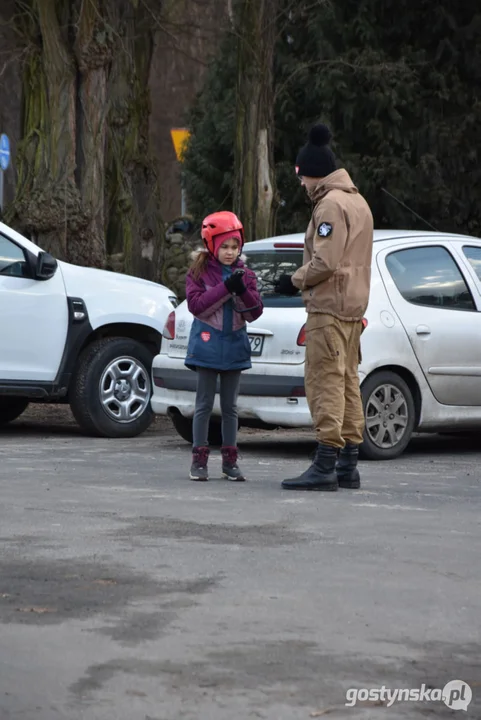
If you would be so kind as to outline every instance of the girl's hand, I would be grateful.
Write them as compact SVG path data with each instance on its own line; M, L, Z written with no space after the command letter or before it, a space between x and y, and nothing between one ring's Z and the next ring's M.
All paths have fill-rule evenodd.
M242 295L246 291L246 287L243 281L244 270L236 270L231 276L224 281L224 284L228 292L237 294L238 295Z

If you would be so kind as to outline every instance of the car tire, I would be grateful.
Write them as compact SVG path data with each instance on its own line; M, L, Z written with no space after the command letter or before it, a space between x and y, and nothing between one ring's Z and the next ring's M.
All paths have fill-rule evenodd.
M382 371L373 374L366 379L361 388L366 425L364 433L364 440L360 448L360 458L374 460L389 460L400 456L406 448L411 438L415 424L415 405L412 393L406 382L397 374L391 371Z
M170 417L175 429L180 436L191 445L193 442L193 419L184 417L179 411L170 413ZM210 446L222 446L222 440L221 423L212 419L209 425L208 440Z
M0 427L13 421L21 415L25 411L29 404L28 400L22 398L8 397L2 397L0 400Z
M138 341L129 338L115 337L95 341L84 349L79 358L69 395L70 406L77 422L84 432L91 435L112 438L123 438L134 437L144 432L152 423L154 416L150 402L152 391L151 372L153 357L152 353Z

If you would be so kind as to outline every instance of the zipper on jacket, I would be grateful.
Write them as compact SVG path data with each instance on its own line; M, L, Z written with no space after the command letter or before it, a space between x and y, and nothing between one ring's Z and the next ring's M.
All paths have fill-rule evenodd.
M337 281L338 291L340 298L340 308L343 313L344 309L344 279L345 279L343 275L338 275L337 277Z

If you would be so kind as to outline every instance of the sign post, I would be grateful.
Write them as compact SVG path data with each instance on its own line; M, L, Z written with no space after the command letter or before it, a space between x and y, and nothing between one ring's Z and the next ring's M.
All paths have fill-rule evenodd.
M8 167L10 163L10 144L8 136L5 134L1 134L0 137L0 209L3 214L4 202L4 173Z
M171 128L171 136L178 161L182 162L183 153L190 136L190 132L185 128ZM186 200L184 187L181 187L181 214L183 217L186 213Z

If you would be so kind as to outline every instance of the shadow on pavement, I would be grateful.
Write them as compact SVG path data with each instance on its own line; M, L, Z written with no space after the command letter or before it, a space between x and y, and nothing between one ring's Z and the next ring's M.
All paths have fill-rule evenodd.
M446 435L432 434L419 434L414 437L402 456L427 455L449 455L460 453L476 453L481 451L481 435L473 434ZM246 437L241 436L239 446L247 450L271 455L281 453L285 456L309 458L315 449L315 441L303 436L296 438L293 433L286 437L273 431L270 435L263 431L262 437L258 438L253 434Z
M83 435L67 405L51 405L33 404L13 423L0 427L0 438L12 437L19 438L57 436L76 438ZM308 429L256 430L243 428L239 434L239 446L242 451L253 451L271 456L299 457L309 459L316 447L313 431ZM481 433L440 434L419 434L414 437L405 452L403 456L442 455L465 453L481 452ZM149 429L142 437L154 436L157 441L163 437L176 437L181 445L185 444L176 433L169 418L157 416ZM190 446L185 442L186 450Z
M68 405L32 404L18 419L11 423L0 427L0 438L8 436L21 437L41 437L52 436L77 437L86 435L80 429L75 420ZM163 417L156 417L152 425L143 436L154 435L161 436L166 433L170 434L174 433L170 419Z

